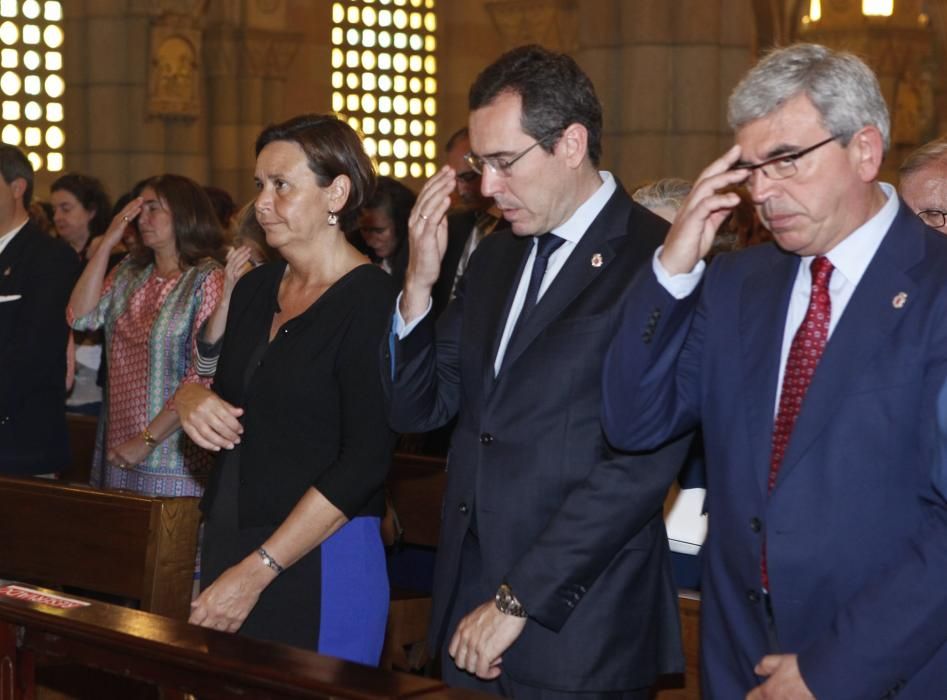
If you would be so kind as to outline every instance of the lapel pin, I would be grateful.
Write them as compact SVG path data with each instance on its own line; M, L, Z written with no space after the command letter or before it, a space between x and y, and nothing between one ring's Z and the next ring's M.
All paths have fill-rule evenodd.
M12 269L11 267L8 267L4 270L3 275L5 277L7 277L11 275Z
M603 264L603 256L599 253L595 253L591 258L591 265L595 268L600 268Z
M905 304L908 297L907 293L902 291L895 295L892 300L892 304L893 308L897 309L901 309Z

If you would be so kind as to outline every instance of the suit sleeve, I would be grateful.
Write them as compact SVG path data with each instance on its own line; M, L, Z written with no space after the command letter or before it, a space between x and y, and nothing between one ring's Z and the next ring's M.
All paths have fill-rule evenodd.
M25 394L31 387L47 386L52 382L58 382L65 396L66 363L65 357L68 329L65 312L67 303L78 273L78 261L71 249L64 245L55 244L43 247L32 259L33 268L24 280L18 326L10 341L2 344L0 354L0 415L11 415L15 413Z
M602 421L605 435L615 448L630 451L653 450L669 440L696 428L699 420L700 366L707 312L703 299L712 281L711 272L697 290L682 300L676 300L661 286L649 266L642 269L633 283L625 305L617 331L606 355L603 371L603 391Z
M389 324L385 347L382 352L382 376L388 402L389 424L397 432L426 432L444 426L458 413L460 398L460 376L459 349L463 310L463 282L455 299L435 323L433 312L429 314L404 338L399 340Z
M649 266L645 266L629 288L617 332L603 365L604 428L612 446L603 446L604 453L583 484L571 490L541 536L509 572L507 579L533 619L555 631L560 630L582 597L623 547L646 549L666 537L660 514L666 492L685 461L697 421L699 337L692 338L697 294L679 303L658 284Z
M592 469L585 483L570 492L542 534L506 576L506 580L526 608L529 616L553 631L559 631L595 580L612 562L623 547L645 551L653 547L655 537L662 540L657 546L666 547L666 536L661 515L665 494L683 464L693 437L690 433L657 450L633 455L620 455L609 450Z

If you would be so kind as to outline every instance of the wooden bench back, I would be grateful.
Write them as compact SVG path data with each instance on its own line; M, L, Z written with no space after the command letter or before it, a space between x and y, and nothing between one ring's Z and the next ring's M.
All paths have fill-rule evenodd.
M397 452L387 482L390 496L403 529L403 541L407 544L434 547L438 544L441 520L441 511L447 477L444 458Z
M40 479L0 477L0 576L50 585L63 585L138 600L142 610L186 620L192 590L199 521L197 498L150 498L126 492L101 491L84 486Z
M84 607L58 609L48 604L0 595L0 668L14 698L31 697L35 689L35 668L47 659L66 658L72 663L139 680L170 690L189 692L203 698L340 698L356 700L483 700L493 696L446 688L440 680L385 671L324 656L309 651L220 632L145 613L96 602ZM5 689L0 689L0 698L6 699Z

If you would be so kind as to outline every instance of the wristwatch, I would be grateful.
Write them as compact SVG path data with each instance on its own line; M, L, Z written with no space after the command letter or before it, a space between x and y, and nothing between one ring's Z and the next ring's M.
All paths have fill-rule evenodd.
M517 617L524 618L528 616L526 610L514 594L511 587L506 583L502 583L499 587L496 593L495 598L496 607L501 613Z

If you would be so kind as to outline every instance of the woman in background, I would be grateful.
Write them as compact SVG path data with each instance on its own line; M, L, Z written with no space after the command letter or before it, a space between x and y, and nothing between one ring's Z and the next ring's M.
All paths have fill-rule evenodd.
M201 496L212 458L179 430L180 422L170 403L174 392L184 382L199 380L194 360L197 331L217 305L223 288L224 235L205 192L190 179L176 175L163 175L147 180L139 196L131 200L115 217L73 291L69 308L70 323L77 330L104 328L108 360L107 392L92 471L92 485L126 489L152 496ZM137 220L136 242L128 256L106 276L109 255L120 241L128 223Z
M51 187L50 201L53 208L53 222L56 235L69 243L79 256L83 265L87 262L90 242L96 237L104 233L110 222L111 203L100 181L96 178L78 173L67 173L54 181Z
M198 373L204 376L213 376L216 372L217 360L220 350L220 343L224 332L232 294L237 281L249 271L267 262L274 262L281 259L279 253L266 242L265 233L256 218L254 202L250 202L237 213L235 220L234 247L227 251L224 283L222 297L217 307L202 329L198 340L197 365Z
M361 235L370 252L370 259L391 275L399 290L403 283L409 255L407 235L408 229L408 218L417 196L403 184L389 177L379 177L374 193L364 207L359 219L359 223Z

